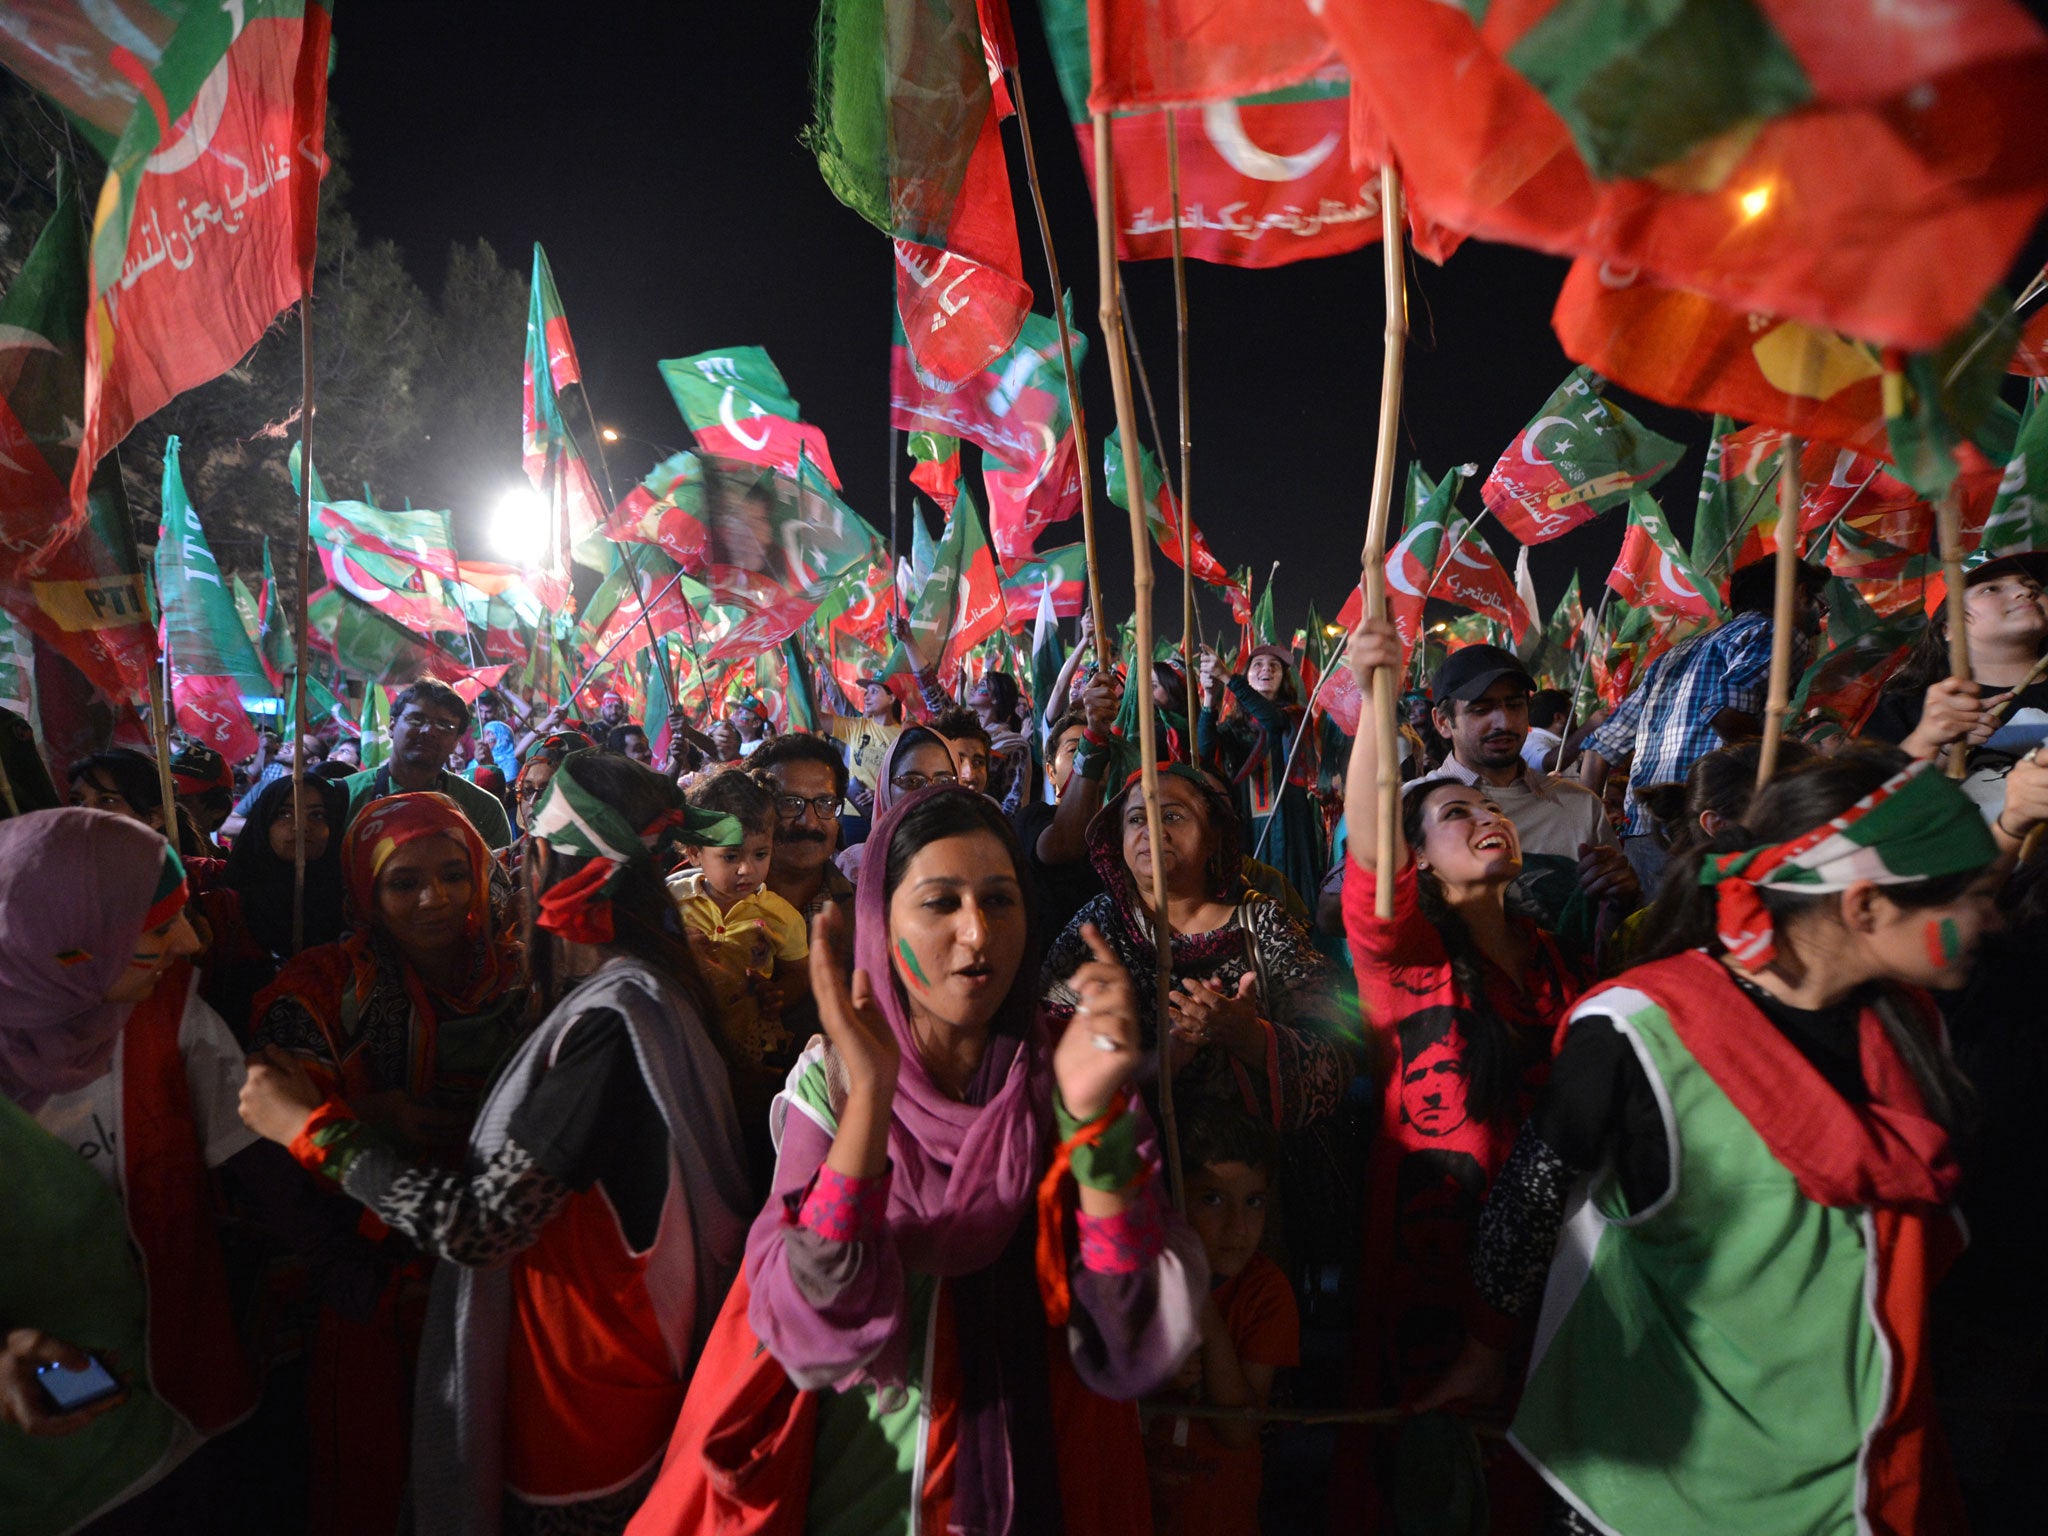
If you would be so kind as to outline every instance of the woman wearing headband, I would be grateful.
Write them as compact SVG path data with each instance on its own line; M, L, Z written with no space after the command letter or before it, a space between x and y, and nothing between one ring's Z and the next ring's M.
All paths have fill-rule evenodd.
M619 1531L645 1491L673 1427L703 1334L737 1268L752 1203L726 1064L704 1020L704 991L662 883L659 858L676 842L727 842L739 836L731 817L698 817L665 778L624 758L590 751L565 758L531 815L526 878L536 909L535 973L555 1007L498 1073L457 1170L409 1159L286 1058L252 1065L243 1117L437 1260L416 1404L412 1492L422 1530L529 1530L539 1508L578 1531Z
M1580 1001L1549 1083L1492 1190L1473 1263L1479 1291L1510 1322L1542 1326L1514 1425L1515 1444L1567 1503L1558 1529L1681 1536L1691 1532L1861 1530L1932 1535L1964 1529L1938 1444L1926 1343L1928 1299L1962 1238L1947 1207L1958 1179L1952 1136L1971 1117L1972 1093L1950 1062L1931 993L1963 986L2004 873L1992 832L1956 784L1886 748L1815 760L1770 782L1735 825L1672 864L1653 957ZM1461 1364L1453 1390L1483 1397L1500 1361L1476 1346Z

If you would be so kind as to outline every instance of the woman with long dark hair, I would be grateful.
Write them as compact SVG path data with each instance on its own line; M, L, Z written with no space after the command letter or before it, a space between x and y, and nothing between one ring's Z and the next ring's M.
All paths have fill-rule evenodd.
M1580 1000L1547 1087L1493 1188L1474 1261L1478 1289L1502 1317L1528 1328L1545 1315L1514 1425L1515 1443L1565 1501L1556 1529L1624 1534L1865 1529L1932 1536L1965 1528L1937 1444L1926 1338L1928 1298L1962 1238L1946 1207L1957 1183L1956 1138L1972 1118L1973 1093L1949 1060L1930 992L1962 987L1981 937L1995 926L1999 847L1974 805L1938 771L1887 749L1858 749L1775 777L1735 824L1673 863L1666 890L1684 893L1647 961ZM1500 1361L1477 1344L1455 1375L1475 1395Z
M413 1497L422 1529L519 1532L572 1520L575 1531L620 1531L648 1487L688 1386L696 1348L737 1267L752 1202L726 1064L705 1019L705 992L660 878L659 855L675 843L736 840L733 819L691 812L671 781L625 758L591 752L565 758L532 814L525 871L535 914L534 970L553 1011L503 1067L479 1113L461 1169L430 1167L397 1153L286 1056L251 1066L243 1117L440 1261L422 1354L414 1460Z
M1589 977L1584 966L1561 951L1554 937L1506 908L1506 893L1523 866L1515 826L1482 786L1445 778L1420 781L1405 791L1394 853L1393 916L1376 916L1378 753L1375 732L1362 728L1351 749L1346 790L1347 862L1342 895L1345 926L1385 1091L1377 1144L1369 1164L1352 1392L1360 1406L1383 1407L1429 1399L1461 1354L1470 1325L1468 1254L1478 1214L1548 1071L1558 1026ZM1499 1529L1516 1529L1516 1512L1536 1509L1539 1490L1514 1460L1494 1447L1486 1465ZM1368 619L1353 633L1345 659L1368 695L1374 668L1401 666L1400 641L1390 622ZM1376 1456L1368 1451L1345 1459L1362 1471ZM1369 1504L1360 1526L1372 1530L1381 1517Z
M1217 764L1232 785L1252 855L1279 868L1298 896L1306 898L1320 889L1328 861L1328 840L1322 814L1313 796L1319 773L1318 742L1301 731L1304 714L1303 694L1291 651L1267 644L1246 655L1242 674L1225 677L1212 651L1202 653L1196 747L1200 760ZM1222 711L1226 687L1236 707L1229 715Z
M852 980L835 961L836 911L820 916L809 951L825 1035L807 1050L777 1107L775 1193L748 1235L746 1269L714 1331L727 1371L699 1370L658 1486L632 1527L633 1536L749 1528L854 1536L896 1532L1123 1534L1150 1528L1135 1398L1163 1385L1194 1346L1207 1271L1193 1235L1167 1207L1148 1122L1129 1085L1142 1056L1130 981L1101 945L1070 980L1083 1005L1056 1044L1039 1009L1027 868L1007 820L986 796L937 785L908 794L881 818L860 882Z

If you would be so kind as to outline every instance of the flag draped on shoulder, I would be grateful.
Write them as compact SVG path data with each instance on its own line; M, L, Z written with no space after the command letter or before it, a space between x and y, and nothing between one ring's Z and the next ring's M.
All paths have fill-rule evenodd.
M165 449L161 523L156 551L156 584L162 606L164 639L172 670L172 701L180 727L234 762L254 753L259 743L240 702L243 696L269 695L272 685L247 634L181 479L177 437L171 437Z
M318 182L326 167L323 147L330 8L323 0L242 0L235 5L191 4L178 9L174 27L160 14L137 26L122 11L73 0L37 0L0 29L0 60L32 83L48 82L53 57L36 58L38 27L69 33L55 58L67 60L70 80L52 90L108 159L92 233L83 419L70 485L69 537L85 530L93 474L101 459L139 422L182 392L226 372L252 348L275 316L312 285ZM86 103L95 82L109 93Z
M145 696L158 651L118 461L106 459L89 479L85 526L77 535L54 545L49 534L69 517L71 479L83 406L86 359L86 237L75 193L68 185L60 193L56 209L0 305L0 334L8 343L0 352L0 605L46 645L69 660L108 698L129 703Z
M1681 445L1656 434L1599 395L1597 378L1582 366L1569 375L1506 450L1482 488L1482 500L1504 527L1525 545L1552 539L1624 502L1633 490L1649 488L1671 468L1682 452Z
M763 348L748 346L660 361L659 370L682 417L705 452L740 461L761 464L794 478L800 458L814 464L836 490L840 485L822 430L801 421L799 407L778 369Z

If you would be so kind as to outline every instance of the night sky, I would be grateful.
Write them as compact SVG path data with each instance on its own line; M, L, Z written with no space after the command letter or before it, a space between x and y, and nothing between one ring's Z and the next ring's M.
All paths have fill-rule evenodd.
M360 3L340 7L332 99L351 148L351 208L367 237L396 240L422 286L437 292L450 243L489 239L507 266L524 273L536 239L547 248L599 416L625 434L673 447L689 441L655 368L657 359L747 343L772 354L809 419L827 432L849 503L889 534L887 381L893 276L887 239L832 197L798 136L810 119L811 4L796 0L736 5L491 7ZM1254 272L1190 262L1195 520L1225 565L1279 566L1279 614L1294 625L1311 598L1330 615L1355 579L1371 474L1384 316L1378 245L1351 255ZM1401 449L1435 475L1466 461L1485 471L1569 369L1548 318L1566 263L1525 251L1473 242L1440 268L1411 257L1411 321ZM1063 276L1083 327L1095 337L1094 223L1081 165L1034 10L1018 7L1024 78ZM1125 284L1177 470L1172 282L1167 262L1132 264ZM1547 613L1575 564L1593 592L1618 549L1622 519L1615 513L1532 552L1538 593ZM1657 492L1681 537L1688 535L1708 422L1615 392L1613 397L1688 450ZM1098 524L1112 612L1128 606L1130 562L1126 516L1098 494ZM1027 276L1047 313L1048 289L1013 120L1005 129ZM1083 387L1100 487L1100 439L1114 423L1106 358L1092 346ZM465 524L517 481L517 407L506 421L505 483L480 488ZM1162 633L1178 633L1178 572L1159 560ZM654 462L654 448L630 442L612 450L621 485ZM1080 539L1079 518L1040 535L1044 548ZM1488 523L1491 544L1511 569L1517 545ZM1468 517L1481 511L1476 482L1461 499Z

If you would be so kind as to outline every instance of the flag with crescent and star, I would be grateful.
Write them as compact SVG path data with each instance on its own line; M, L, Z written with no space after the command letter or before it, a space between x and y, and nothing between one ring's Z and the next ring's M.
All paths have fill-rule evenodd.
M1667 525L1659 505L1646 493L1638 491L1631 496L1625 534L1615 567L1606 584L1633 606L1652 608L1668 614L1705 618L1718 617L1721 607L1718 594L1695 573Z
M551 536L536 575L549 608L569 607L570 564L578 548L600 530L608 510L561 409L561 391L581 381L580 366L550 266L540 244L535 244L523 374L522 413L522 461L526 474L546 505Z
M949 690L956 686L968 651L1002 627L1008 613L1000 571L984 533L971 493L964 487L936 545L930 578L916 594L908 616L915 651L927 659L936 652L940 684Z
M86 237L77 198L67 183L48 222L0 304L0 605L46 645L69 660L106 698L125 704L147 696L149 674L158 654L119 463L108 458L91 478L85 530L45 552L51 530L66 522L85 389Z
M799 407L777 367L762 348L747 345L659 361L658 367L678 410L703 451L734 460L759 464L795 477L800 457L814 464L836 490L840 485L822 430L801 421Z
M914 465L910 475L911 482L927 493L944 512L950 513L957 497L961 471L960 439L927 431L910 434L906 447Z
M160 8L106 7L70 0L9 5L8 25L0 27L0 62L55 101L108 162L92 230L83 418L71 476L66 539L85 532L95 468L136 423L242 360L276 316L311 287L319 181L326 167L323 143L331 8L322 0L254 0Z
M1049 316L1034 314L1027 317L1012 347L966 383L953 383L924 370L908 344L901 314L896 317L890 381L891 424L909 433L926 432L970 440L1010 469L1036 473L1058 449L1060 438L1070 430L1072 419L1060 350L1058 323ZM1086 355L1085 336L1070 327L1076 376Z
M1681 445L1654 433L1624 411L1600 398L1597 378L1584 366L1575 369L1546 401L1536 418L1511 442L1482 488L1482 500L1504 527L1525 545L1550 540L1626 501L1633 490L1652 487L1683 453Z
M1083 467L1074 431L1070 425L1048 452L1041 455L1036 464L1026 469L1009 469L987 454L982 459L982 477L989 508L990 535L1000 559L1007 563L1030 557L1039 533L1049 525L1071 518L1081 510Z
M263 697L271 693L270 681L242 624L197 514L187 497L179 465L179 439L172 435L165 444L161 518L155 556L156 585L162 607L162 632L172 674L171 697L179 727L234 762L254 753L259 743L240 701L245 696Z
M1048 602L1055 617L1075 617L1083 611L1087 602L1085 546L1077 543L1048 550L1017 562L1004 561L1002 584L1007 605L1007 627L1020 634L1035 622L1043 602Z
M1410 463L1404 527L1399 541L1389 550L1386 561L1388 614L1402 640L1404 660L1413 655L1422 633L1426 603L1432 597L1472 609L1511 629L1519 641L1533 626L1508 573L1454 505L1458 491L1476 466L1457 467L1436 483L1419 464ZM1361 608L1356 590L1339 614L1339 622L1354 626Z

